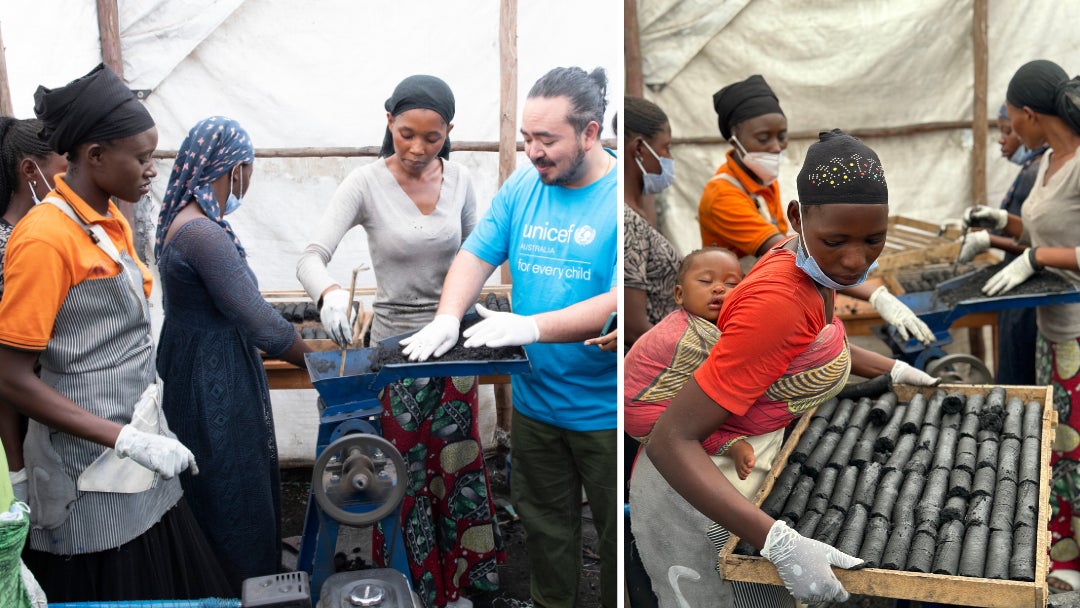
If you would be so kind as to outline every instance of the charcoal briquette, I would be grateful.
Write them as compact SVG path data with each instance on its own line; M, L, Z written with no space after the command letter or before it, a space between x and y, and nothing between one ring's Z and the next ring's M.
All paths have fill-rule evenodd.
M871 426L866 428L852 451L850 461L851 464L862 467L871 461L874 455L874 445L877 435L877 429Z
M813 413L811 414L812 418L822 418L828 421L832 418L838 404L839 400L835 398L831 398L823 403L815 409Z
M829 425L829 421L825 418L813 417L801 436L798 442L789 457L789 462L804 462L811 453L823 434L824 434Z
M964 469L958 468L954 468L949 474L949 479L947 496L952 497L956 496L966 498L970 495L972 483L972 474Z
M958 571L958 575L979 578L983 577L989 533L989 529L984 525L969 525L965 531Z
M839 468L847 465L850 461L852 452L862 433L862 429L854 426L850 426L845 429L841 438L827 462L827 466Z
M930 466L932 459L932 453L926 447L919 447L912 456L910 460L904 465L903 470L906 474L914 472L921 475L926 473Z
M944 413L949 414L954 414L962 411L967 401L967 397L964 393L956 391L958 392L951 392L945 395L941 406Z
M878 426L881 426L891 419L898 402L896 394L891 392L884 394L875 401L870 411L869 416L872 423Z
M937 390L929 397L923 417L922 424L922 428L939 428L941 421L942 413L942 404L945 397L945 392L941 390Z
M948 522L955 521L962 521L966 512L967 503L967 499L959 496L950 496L946 501L945 505L942 510L940 516L942 521Z
M999 433L996 431L985 429L977 432L976 437L976 442L980 445L985 442L992 442L997 443L999 440Z
M927 573L931 571L936 550L936 526L932 533L924 533L920 530L917 530L911 542L905 570L914 572Z
M953 468L954 460L957 447L957 430L950 427L945 427L941 429L935 449L934 457L932 466L935 468L942 468L948 470Z
M841 472L837 480L830 499L830 508L836 508L843 512L850 506L859 475L859 469L852 465L844 468Z
M850 416L854 407L854 402L850 399L841 399L836 407L830 420L829 430L842 434L847 427Z
M1040 438L1036 437L1025 437L1021 449L1020 467L1017 481L1038 481L1039 479L1041 465L1040 442Z
M942 416L941 425L941 429L950 428L956 430L960 428L963 417L960 413L956 413L952 414L946 414Z
M996 484L996 472L988 467L983 467L976 471L972 484L970 492L970 496L992 496L994 492L994 488Z
M900 426L906 416L908 406L904 405L899 405L893 409L892 416L879 433L875 443L875 451L887 453L894 451L896 440L900 433Z
M992 529L990 532L988 545L986 551L986 557L983 577L990 579L1009 579L1009 561L1012 550L1012 530Z
M819 512L808 509L798 520L795 530L801 535L808 538L813 538L817 526L822 516Z
M901 434L916 433L921 428L924 416L927 406L927 400L925 396L919 393L915 393L908 403L906 412L900 428Z
M1023 414L1022 426L1024 438L1038 438L1041 436L1042 424L1042 405L1036 401L1032 401L1026 405Z
M1005 479L1014 481L1018 481L1018 476L1019 462L1021 449L1019 439L1009 437L1002 440L999 445L998 454L998 461L997 478L999 481Z
M1017 495L1016 510L1014 516L1014 529L1023 526L1034 527L1037 521L1038 487L1038 482L1023 480L1018 486Z
M837 549L850 555L857 555L864 536L869 513L864 505L856 503L848 509L841 532L835 545Z
M865 428L869 419L870 411L873 405L872 399L868 397L863 397L858 400L848 420L848 427L857 427L861 429Z
M981 411L985 403L985 396L981 394L972 394L967 396L966 402L963 407L962 413L965 417L969 414L974 414L977 416Z
M931 452L935 450L940 432L939 427L927 425L920 430L916 445L917 448L925 448Z
M1013 532L1013 546L1009 564L1009 576L1010 580L1029 581L1034 581L1034 557L1036 541L1036 530L1032 527L1018 527Z
M963 416L959 429L959 433L961 437L975 438L979 430L980 422L978 413L968 413Z
M916 503L919 499L925 484L925 477L919 473L912 472L906 475L902 484L901 489L893 509L892 520L895 523L899 521L906 521L911 522L913 519L913 513Z
M839 473L839 469L827 468L818 475L812 492L812 497L820 497L828 500L831 496Z
M975 525L989 525L991 511L994 500L993 496L979 494L969 498L965 519L965 523L968 527Z
M783 469L777 478L768 496L763 502L761 506L762 510L771 517L775 518L779 517L785 503L801 474L801 464L790 464Z
M872 506L876 494L878 482L881 476L882 468L881 464L876 462L869 462L863 466L855 487L853 500L856 504L860 504L868 508Z
M864 560L866 567L875 568L879 565L886 544L890 529L888 519L873 514L868 521L863 541L860 547L858 557Z
M896 446L885 465L885 471L901 469L909 460L914 452L916 437L914 434L903 434L897 441Z
M1005 411L1005 417L1001 434L1003 438L1009 438L1022 439L1023 435L1023 419L1024 405L1023 400L1018 397L1012 397L1006 402Z
M974 438L965 436L961 436L957 444L957 449L954 464L954 468L965 470L974 474L976 467L976 462L978 447Z
M884 473L878 487L871 510L872 515L879 516L888 519L891 515L894 504L899 494L903 473L898 470L892 470Z
M921 501L916 505L915 512L915 519L916 525L927 525L936 530L941 520L941 508L938 504L927 501Z
M905 567L910 546L914 532L914 527L911 521L908 519L904 521L894 521L885 549L882 555L880 566L885 569L898 570Z
M936 552L931 573L937 574L956 575L962 550L964 527L963 522L954 520L943 524L939 530Z
M830 457L835 449L841 438L840 434L830 429L824 434L808 457L802 464L804 474L815 478L821 470L826 466Z
M813 478L804 476L799 479L791 493L781 512L782 514L795 520L803 514L806 510L806 506L815 482Z
M303 315L303 319L306 321L313 320L317 320L321 317L316 302L307 302L304 304Z
M922 497L922 501L932 504L936 507L940 507L944 502L949 486L950 471L943 468L933 468L927 477Z
M821 518L814 533L813 538L829 545L833 545L836 541L844 522L845 516L845 512L839 509L830 507Z
M1012 530L1017 493L1017 485L1014 481L1006 480L999 480L994 491L994 503L991 512L989 525L992 530Z

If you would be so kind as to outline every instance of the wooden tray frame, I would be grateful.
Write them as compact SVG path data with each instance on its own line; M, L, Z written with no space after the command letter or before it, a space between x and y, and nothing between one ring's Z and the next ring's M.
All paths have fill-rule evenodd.
M1036 542L1035 581L1028 582L930 574L871 568L849 571L834 568L835 573L848 592L855 594L989 608L1046 607L1048 591L1046 580L1048 564L1050 455L1058 420L1053 407L1053 395L1051 386L1004 386L1006 398L1021 397L1026 405L1034 400L1043 404L1037 533ZM774 566L765 559L734 554L733 550L739 539L733 535L719 554L724 579L778 585L783 585ZM812 417L809 413L803 416L775 459L771 471L753 501L759 506L767 496ZM987 393L994 385L943 385L931 388L898 385L893 388L901 403L908 402L916 392L928 396L938 389L968 394Z
M961 232L956 226L943 229L935 224L901 216L890 216L885 248L878 259L878 266L870 276L879 276L888 274L900 269L908 269L928 264L953 262L959 256Z

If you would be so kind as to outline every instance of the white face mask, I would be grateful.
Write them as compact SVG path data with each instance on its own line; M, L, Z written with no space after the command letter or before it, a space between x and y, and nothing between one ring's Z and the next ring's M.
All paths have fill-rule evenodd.
M761 181L763 185L771 185L778 178L781 153L758 152L748 153L736 136L732 136L730 141L740 155L742 161Z
M35 205L41 202L36 192L34 182L28 182L29 187L32 199ZM47 188L47 194L52 188L49 184L42 171L36 162L32 161L39 175Z

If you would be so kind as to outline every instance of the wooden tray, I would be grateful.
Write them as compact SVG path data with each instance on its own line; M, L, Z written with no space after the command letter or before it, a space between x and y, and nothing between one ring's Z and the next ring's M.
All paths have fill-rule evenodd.
M1036 400L1043 405L1038 526L1036 541L1035 582L1028 582L930 574L870 568L851 571L833 569L847 591L853 594L990 608L1046 607L1048 591L1046 581L1049 538L1048 528L1049 505L1050 455L1057 423L1057 414L1052 405L1052 389L1048 386L1005 386L1006 398L1019 397L1027 404ZM776 585L783 585L774 566L763 558L733 554L733 550L739 539L733 535L719 554L724 579ZM811 419L811 411L803 416L775 459L771 471L754 500L759 506L767 496ZM898 385L893 388L902 404L918 392L928 396L937 389L968 394L988 392L992 385L943 385L931 388Z

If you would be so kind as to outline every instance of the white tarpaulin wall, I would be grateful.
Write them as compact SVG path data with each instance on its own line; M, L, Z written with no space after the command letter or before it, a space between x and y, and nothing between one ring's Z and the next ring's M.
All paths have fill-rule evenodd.
M646 96L667 112L675 138L720 136L711 95L724 85L761 73L778 95L791 131L804 133L839 127L849 131L972 120L974 73L972 43L973 0L885 0L790 2L783 0L638 0L641 47ZM866 138L882 159L890 189L891 213L936 222L958 217L972 202L971 171L973 138L971 129L952 129L898 136ZM1010 77L1021 64L1038 57L1057 61L1071 76L1080 72L1079 2L988 1L989 84L988 110L991 121L997 116ZM683 254L701 245L696 211L703 187L723 158L727 145L686 144L674 146L677 178L662 204L664 230ZM988 203L997 206L1019 168L1000 157L995 128L985 141ZM791 141L781 165L780 190L785 201L797 198L795 178L812 138Z
M384 102L400 79L415 73L433 74L446 80L455 94L457 108L451 140L498 142L500 117L499 0L414 1L356 0L199 0L185 1L117 0L125 77L133 90L151 90L145 104L159 125L159 150L176 150L192 124L215 113L237 119L249 132L257 148L348 147L380 146L386 123ZM294 265L336 187L351 169L373 158L257 158L253 183L242 208L228 217L244 245L262 290L299 290ZM87 0L3 0L0 17L14 110L17 117L33 117L33 92L39 84L57 87L87 72L101 60L95 1ZM603 67L607 70L609 107L603 137L611 137L610 121L620 104L623 87L621 2L557 0L517 3L518 119L529 88L545 71L558 66ZM282 460L314 458L313 391L291 396L274 391ZM498 187L498 153L491 152L453 153L452 158L470 168L481 215ZM355 229L346 237L331 264L331 272L346 286L353 266L370 261L363 230ZM159 206L173 162L160 160L152 194ZM298 428L283 429L282 410L295 407L306 413ZM360 275L357 287L374 287L373 274ZM519 153L518 164L528 161Z

